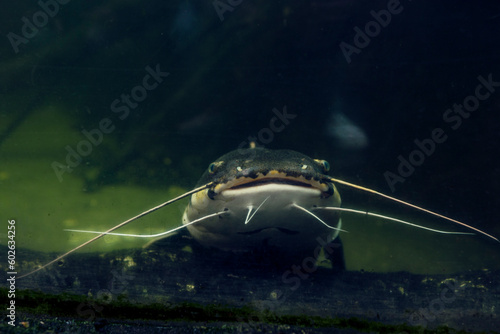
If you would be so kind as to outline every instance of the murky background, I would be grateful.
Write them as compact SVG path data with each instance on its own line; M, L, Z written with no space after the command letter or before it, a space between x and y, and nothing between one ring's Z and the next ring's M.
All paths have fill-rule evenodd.
M498 166L500 84L484 87L484 81L500 82L499 42L500 6L494 1L467 2L373 1L232 1L144 1L130 1L72 2L45 9L34 3L11 3L1 11L0 78L0 194L1 244L6 244L7 219L16 219L16 247L47 252L63 253L91 236L63 231L67 228L101 231L192 188L210 162L254 138L259 145L274 149L294 149L315 158L328 160L332 166L331 175L406 200L500 236L497 213L500 170ZM481 236L440 235L378 220L343 215L347 269L382 272L445 273L500 267L500 244ZM344 207L371 211L443 229L465 231L452 224L349 188L339 187ZM186 199L123 228L124 233L157 233L179 225ZM146 240L107 236L84 251L102 252L143 246ZM418 162L391 186L386 174L398 175L399 158ZM442 129L439 142L424 155L415 142L431 138L434 130ZM448 109L465 102L471 111L447 113ZM278 114L285 116L273 125L271 120Z

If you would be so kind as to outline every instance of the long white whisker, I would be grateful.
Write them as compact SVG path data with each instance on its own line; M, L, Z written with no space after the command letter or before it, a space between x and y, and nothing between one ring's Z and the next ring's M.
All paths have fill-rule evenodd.
M333 182L348 186L353 188L374 194L385 198L405 205L427 213L447 220L459 225L461 225L469 229L473 230L490 238L500 243L499 239L479 229L459 221L445 216L418 206L410 203L382 193L378 192L374 190L341 180L326 176L327 179Z
M252 212L253 206L249 206L249 211L246 218L245 223L246 224L252 219L257 212L262 206L269 198L271 196L267 196L263 201L256 209L250 217L249 217L251 210Z
M464 232L446 231L434 229L427 227L419 225L402 220L382 215L365 211L345 208L335 207L316 207L315 210L320 209L338 211L348 212L360 214L368 216L371 216L380 218L397 222L421 229L427 230L438 233L447 234L475 235L474 233Z
M246 225L249 221L250 220L249 217L252 211L253 207L254 206L250 206L248 207L248 211L244 224Z
M294 203L293 202L292 206L297 208L309 214L315 218L324 225L329 228L335 230L342 232L348 232L348 231L338 228L330 226L317 216L313 213L306 209Z
M171 233L191 225L212 217L222 214L227 214L227 211L221 211L216 213L210 214L190 222L177 227L168 231L162 232L163 233L145 235L139 234L114 233L110 233L99 231L78 230L70 229L64 229L64 231L76 232L83 233L89 233L109 235L124 236L134 237L141 238L151 238L163 236Z
M107 233L109 233L134 221L157 210L183 198L208 188L212 186L213 182L208 183L176 197L161 204L143 212L133 217L128 219L117 225L107 230L104 234L100 234L76 247L57 257L51 261L40 267L26 274L16 277L19 279L33 274L45 268L58 261L81 248L103 237Z

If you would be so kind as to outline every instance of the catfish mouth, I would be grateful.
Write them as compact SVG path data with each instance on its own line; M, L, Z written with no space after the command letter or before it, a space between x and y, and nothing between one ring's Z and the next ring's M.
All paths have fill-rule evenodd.
M311 184L299 181L295 179L289 178L276 178L265 178L257 179L253 181L242 183L231 187L225 190L233 190L246 188L263 185L270 184L283 184L296 186L310 188L314 188Z
M214 193L217 194L227 191L248 189L254 187L274 184L275 185L285 185L318 190L322 193L322 197L328 197L334 194L334 187L329 183L322 182L314 179L307 179L303 176L293 177L280 172L273 171L264 175L259 172L257 178L245 177L240 177L229 181L223 184L219 184L214 188Z

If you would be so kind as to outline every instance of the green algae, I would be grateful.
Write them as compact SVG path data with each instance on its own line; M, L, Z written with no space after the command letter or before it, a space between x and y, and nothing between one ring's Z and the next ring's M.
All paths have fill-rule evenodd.
M417 333L421 334L436 333L450 334L455 333L471 333L463 330L458 331L446 326L440 326L434 329L426 329L405 324L385 324L371 320L367 320L354 317L340 318L300 315L287 315L277 314L267 310L258 310L251 306L235 307L219 304L209 304L205 305L189 302L170 303L166 305L158 303L144 304L130 303L124 295L102 306L96 316L86 319L75 312L82 305L98 305L103 300L67 293L63 293L56 295L30 290L21 290L16 293L17 316L24 322L31 320L31 325L27 328L18 325L19 329L25 332L34 332L37 327L37 319L46 319L38 322L38 326L47 322L55 322L59 319L64 320L64 326L73 325L84 326L88 332L92 332L104 324L122 324L126 321L131 327L134 322L143 324L151 321L156 325L175 323L182 323L186 326L197 326L201 323L214 325L201 332L208 333L217 330L233 332L242 323L252 327L281 326L283 333L287 333L286 329L301 328L305 330L340 329L349 329L361 332L394 333ZM7 288L0 288L0 300L3 304L7 298ZM4 323L0 325L0 329L5 330L11 327Z

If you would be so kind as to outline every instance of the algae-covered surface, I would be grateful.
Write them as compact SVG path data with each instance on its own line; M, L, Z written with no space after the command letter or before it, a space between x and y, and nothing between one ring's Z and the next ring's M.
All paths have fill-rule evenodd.
M149 332L174 330L181 324L195 328L203 333L218 332L249 332L253 330L280 331L284 333L305 332L383 332L418 333L434 331L452 333L462 330L477 332L498 328L500 321L496 313L499 306L498 271L483 270L447 275L419 275L406 272L376 273L349 271L334 274L331 269L320 267L298 280L285 279L283 269L252 261L247 257L192 252L196 247L188 236L176 236L148 249L109 252L101 255L78 254L56 264L52 268L18 280L16 300L19 324L38 329L71 328L77 323L83 326L82 332L115 332L120 328L147 328ZM32 252L21 252L22 257L39 255ZM1 300L7 300L5 288ZM43 261L47 261L51 256L44 256Z
M438 4L410 1L205 1L151 1L146 4L135 1L9 3L0 13L3 41L0 45L0 246L1 289L8 288L8 248L15 240L16 302L16 328L2 322L1 332L200 332L210 333L255 332L312 333L397 332L401 333L483 331L499 330L500 243L485 236L439 234L376 218L342 213L342 237L347 270L338 274L322 261L314 272L283 276L291 266L261 266L255 258L204 250L183 230L156 244L142 238L106 236L33 275L19 278L94 236L66 229L102 231L191 189L211 162L229 151L248 146L250 141L271 149L291 149L331 163L331 176L367 187L443 214L499 237L500 171L498 167L500 86L498 15L500 8L495 2L463 3L449 0ZM362 191L338 185L343 207L386 215L441 230L467 232L471 230ZM122 234L156 234L179 226L188 199L183 199L119 229ZM7 290L1 290L2 305L12 300ZM9 226L15 226L15 236L7 233Z

